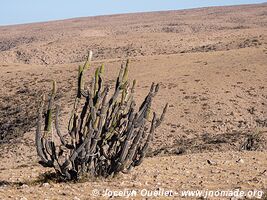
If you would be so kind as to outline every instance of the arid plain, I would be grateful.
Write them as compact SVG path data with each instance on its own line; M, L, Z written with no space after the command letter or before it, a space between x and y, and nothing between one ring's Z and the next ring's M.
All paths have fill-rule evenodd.
M0 159L0 199L106 199L102 196L93 196L92 190L122 190L126 189L137 190L145 189L153 191L162 188L178 191L187 190L267 190L267 35L267 4L216 7L186 10L116 15L72 19L59 21L0 27ZM147 93L152 82L160 83L160 90L153 104L153 110L159 113L168 101L169 107L165 120L155 134L151 147L143 164L126 175L120 175L114 179L82 181L78 183L60 183L43 175L53 171L39 166L34 143L35 128L37 113L37 104L42 94L49 94L52 80L57 80L58 90L55 102L61 106L61 126L66 127L70 109L74 100L77 81L77 68L84 60L89 49L94 52L92 67L87 71L88 82L97 66L103 63L105 67L105 80L107 84L114 83L122 62L130 58L130 79L137 79L135 98L139 105ZM180 195L167 199L181 199ZM137 199L145 198L140 196L130 198ZM166 197L154 198L153 199L166 199Z

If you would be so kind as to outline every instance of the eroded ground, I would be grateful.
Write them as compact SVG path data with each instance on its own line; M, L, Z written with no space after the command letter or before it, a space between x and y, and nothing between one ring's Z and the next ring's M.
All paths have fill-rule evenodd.
M108 188L113 190L132 189L142 189L155 190L159 188L172 189L177 191L199 189L209 190L216 189L249 189L267 190L267 181L266 144L267 138L267 78L266 4L257 5L200 9L180 11L109 16L77 19L39 24L4 27L0 27L0 116L0 147L1 151L0 182L0 199L92 199L92 189L101 191ZM51 80L57 80L58 90L55 102L61 106L61 126L66 127L77 83L77 66L84 58L88 49L94 50L94 65L87 73L88 81L96 66L105 63L105 84L113 84L121 63L126 57L130 57L130 79L137 79L136 100L138 105L147 93L152 82L160 83L160 90L154 102L153 109L158 113L168 101L169 108L164 124L157 130L146 161L129 175L121 175L112 180L92 180L75 183L59 183L51 177L51 170L41 168L38 164L34 144L34 132L37 104L42 94L48 94L51 86ZM50 178L44 177L45 172L50 174ZM169 199L181 199L177 195ZM210 165L207 160L216 162Z

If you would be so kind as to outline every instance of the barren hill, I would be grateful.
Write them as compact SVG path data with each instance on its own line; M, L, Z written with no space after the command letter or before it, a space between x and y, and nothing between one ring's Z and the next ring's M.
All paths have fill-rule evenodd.
M2 161L0 172L0 199L20 199L24 197L28 199L63 199L92 199L91 189L101 190L108 188L115 190L126 188L156 190L161 187L178 190L187 189L267 189L266 155L267 147L267 34L267 4L206 8L186 10L103 16L81 18L50 22L0 27L0 123L0 157ZM170 105L164 123L155 134L148 156L143 164L128 175L119 177L114 180L100 180L74 184L59 183L44 176L44 172L52 172L36 165L38 161L35 152L34 137L37 103L43 93L47 94L51 86L51 80L57 80L58 90L55 102L61 106L61 126L66 127L77 83L77 66L84 61L88 50L94 50L93 67L87 72L88 82L96 66L105 63L105 83L113 83L121 64L126 58L130 58L130 79L137 79L136 98L138 105L148 92L151 82L158 82L161 88L153 106L154 111L159 112L167 101ZM48 185L43 183L49 181Z
M258 5L251 5L227 7L219 7L188 10L129 14L81 18L52 22L0 27L0 61L6 63L49 64L56 64L71 63L83 61L85 55L89 48L95 52L95 59L120 58L139 56L175 54L191 52L203 52L227 50L262 46L266 40L264 39L267 23L267 4L260 4Z

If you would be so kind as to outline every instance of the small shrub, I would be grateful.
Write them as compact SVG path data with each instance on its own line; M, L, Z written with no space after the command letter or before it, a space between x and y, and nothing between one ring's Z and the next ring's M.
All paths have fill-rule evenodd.
M122 65L115 85L115 90L108 99L109 90L109 86L103 86L103 74L104 66L97 68L91 85L88 89L84 90L84 73L90 66L92 54L91 51L84 65L79 67L77 96L76 96L68 127L68 134L62 135L59 125L59 109L57 105L56 110L54 127L52 122L53 106L56 93L56 82L54 81L47 108L43 118L44 97L40 105L38 119L36 135L36 146L38 155L41 159L39 163L45 167L53 167L61 177L68 180L74 180L82 176L83 174L95 177L100 176L107 177L115 175L119 172L128 173L132 168L141 164L145 156L155 130L161 123L167 110L168 104L167 103L159 119L155 112L151 114L151 105L152 101L159 89L159 85L152 84L149 92L140 107L136 110L136 105L133 97L135 90L136 80L130 85L128 81L128 71L129 61ZM54 140L56 134L59 138L60 144ZM42 123L44 117L45 124L43 131L42 129Z

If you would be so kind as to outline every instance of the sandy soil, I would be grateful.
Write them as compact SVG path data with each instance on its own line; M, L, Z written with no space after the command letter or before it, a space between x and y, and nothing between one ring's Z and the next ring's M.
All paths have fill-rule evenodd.
M103 199L99 196L95 197L91 193L95 188L101 192L106 189L115 190L131 189L139 191L143 189L154 191L162 188L175 191L190 190L267 190L267 106L267 72L266 67L267 55L267 4L197 9L190 10L120 15L82 18L45 23L0 27L0 104L0 148L1 152L0 179L0 199ZM84 58L89 48L94 51L93 67L105 63L105 80L107 84L112 84L119 70L120 64L126 57L130 57L130 79L137 79L136 99L139 104L149 90L151 82L160 82L160 91L154 102L153 109L159 112L167 101L170 105L165 121L157 131L145 162L128 175L120 175L113 180L84 180L77 183L59 183L54 178L51 170L42 168L38 164L34 144L34 134L36 118L36 104L42 93L49 93L51 79L57 80L59 90L55 102L61 106L61 126L66 127L69 112L76 86L77 66ZM177 195L167 199L187 199ZM89 81L94 69L87 71ZM153 197L149 199L166 199L166 197ZM133 199L146 198L139 195Z

